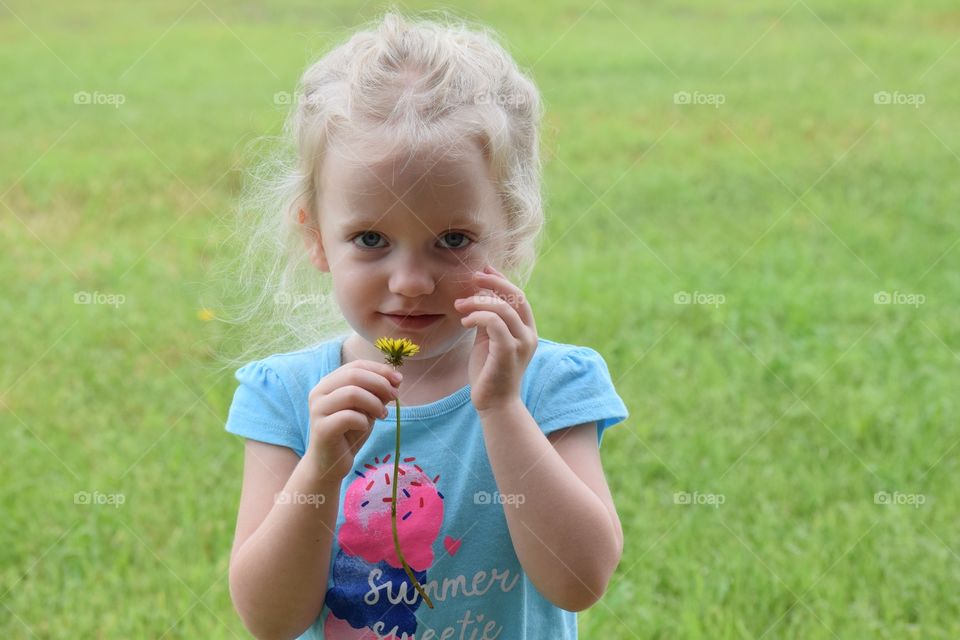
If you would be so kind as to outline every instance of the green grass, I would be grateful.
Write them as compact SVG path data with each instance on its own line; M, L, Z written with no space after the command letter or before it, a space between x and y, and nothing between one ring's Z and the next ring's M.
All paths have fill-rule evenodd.
M549 226L541 260L527 290L542 337L594 347L604 355L632 417L606 434L602 452L626 536L625 556L603 601L580 616L584 638L952 638L960 635L960 510L951 479L958 476L958 218L960 139L957 128L960 11L944 0L913 7L882 2L641 3L462 3L465 12L499 30L522 65L531 67L549 109L544 133ZM383 6L308 2L261 8L211 0L195 4L39 3L5 0L0 7L0 68L5 98L0 104L0 205L3 350L0 385L3 450L0 538L0 637L248 637L231 606L226 574L242 471L242 443L222 430L235 382L215 358L232 344L222 326L197 319L200 308L218 305L208 283L241 178L236 168L246 142L278 131L283 114L272 94L290 90L312 56ZM124 94L122 107L75 105L76 91ZM874 104L877 90L925 95L922 107ZM921 306L873 304L878 290L923 294ZM679 91L723 95L722 107L674 104ZM720 306L674 304L680 290L724 295ZM77 291L124 295L118 306L73 304ZM78 491L123 495L121 506L74 504ZM675 504L681 491L722 496L722 506ZM880 491L924 498L921 506L875 504Z

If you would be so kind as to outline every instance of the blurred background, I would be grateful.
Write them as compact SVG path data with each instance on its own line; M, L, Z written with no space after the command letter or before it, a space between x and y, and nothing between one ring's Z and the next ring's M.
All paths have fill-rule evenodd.
M960 451L958 420L960 185L960 9L955 2L891 3L878 0L551 2L398 3L409 11L442 8L495 28L540 87L547 110L543 133L548 224L542 257L527 289L541 337L598 349L632 415L604 436L603 460L626 535L624 557L603 600L579 617L584 638L954 638L960 636L960 513L955 489ZM236 382L220 361L238 345L218 313L223 292L211 286L248 160L243 151L260 136L277 135L300 73L311 61L388 6L373 2L84 2L0 0L0 237L2 356L0 363L0 507L0 636L7 638L249 638L231 604L226 576L241 481L243 441L222 430Z

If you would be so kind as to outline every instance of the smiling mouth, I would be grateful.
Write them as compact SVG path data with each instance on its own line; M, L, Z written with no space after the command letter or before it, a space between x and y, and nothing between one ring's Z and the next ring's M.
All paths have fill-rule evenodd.
M402 318L431 318L440 317L441 314L403 314L385 313L381 314L391 317Z
M402 315L396 314L380 314L399 327L412 330L423 329L440 321L444 316L440 314Z

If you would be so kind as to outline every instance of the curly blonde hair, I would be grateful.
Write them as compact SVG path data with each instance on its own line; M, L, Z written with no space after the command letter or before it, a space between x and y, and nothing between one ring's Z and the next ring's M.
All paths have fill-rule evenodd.
M233 283L228 293L243 300L232 308L224 302L225 320L249 329L253 346L241 346L242 354L227 366L272 353L315 345L349 329L332 295L330 275L318 272L310 263L299 212L306 212L306 229L318 228L321 166L326 153L337 140L349 140L351 148L387 154L439 144L452 152L462 139L476 140L485 156L505 217L505 226L497 231L502 254L494 257L497 267L521 287L527 283L534 267L544 221L541 187L540 127L543 111L538 89L486 26L471 26L441 11L429 18L407 19L392 8L309 65L299 80L278 144L259 159L243 187L233 238L241 240L234 267L227 268Z

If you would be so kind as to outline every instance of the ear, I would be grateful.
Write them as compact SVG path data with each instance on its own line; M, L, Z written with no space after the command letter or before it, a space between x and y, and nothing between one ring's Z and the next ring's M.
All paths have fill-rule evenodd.
M322 237L316 222L308 216L302 208L298 211L298 220L302 233L302 237L305 248L309 254L311 263L321 272L330 272L329 266L323 246L322 241Z

